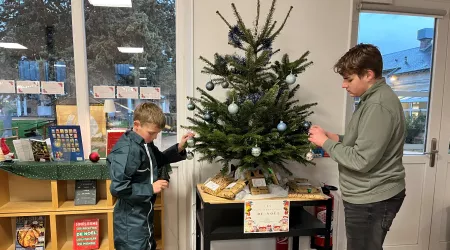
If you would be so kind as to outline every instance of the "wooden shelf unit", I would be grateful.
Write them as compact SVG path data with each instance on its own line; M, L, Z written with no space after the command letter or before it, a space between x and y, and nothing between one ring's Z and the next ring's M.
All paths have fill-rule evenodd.
M39 180L27 178L16 175L0 170L0 249L15 250L16 217L25 216L46 216L46 250L65 250L72 249L73 223L74 219L81 219L98 218L100 221L100 249L105 249L114 250L113 231L113 210L116 200L109 192L110 180L97 180L97 193L98 201L96 205L92 205L74 206L74 185L75 181L67 180ZM158 245L158 249L163 249L164 239L164 203L162 195L159 195L155 205L155 234Z

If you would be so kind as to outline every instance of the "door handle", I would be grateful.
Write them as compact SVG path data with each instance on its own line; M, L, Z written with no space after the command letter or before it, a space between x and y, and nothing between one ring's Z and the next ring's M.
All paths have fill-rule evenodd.
M434 167L435 165L437 153L440 152L437 149L437 140L436 138L432 138L431 145L431 150L428 152L424 152L424 154L430 155L430 161L429 165L430 167Z

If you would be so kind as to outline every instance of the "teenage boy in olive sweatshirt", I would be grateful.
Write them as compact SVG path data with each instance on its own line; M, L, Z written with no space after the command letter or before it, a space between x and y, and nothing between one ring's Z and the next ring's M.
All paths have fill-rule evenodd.
M347 237L347 250L383 250L382 246L387 233L404 200L405 194L405 171L402 161L405 136L405 119L403 109L398 98L382 76L383 63L381 53L375 46L367 44L359 44L348 51L335 65L335 71L343 77L342 87L353 97L360 97L360 101L355 110L349 123L346 128L345 135L338 135L325 131L319 126L315 125L311 127L309 141L321 147L338 163L339 171L339 181L344 201L345 221Z

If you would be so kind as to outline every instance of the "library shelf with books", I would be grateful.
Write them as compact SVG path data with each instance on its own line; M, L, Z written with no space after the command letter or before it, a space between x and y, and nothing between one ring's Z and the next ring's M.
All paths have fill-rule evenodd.
M109 188L111 181L103 176L96 179L96 187L97 201L95 205L75 205L75 180L44 179L30 178L21 175L17 173L13 173L0 166L0 249L14 250L16 241L16 226L15 222L18 217L30 216L43 216L46 218L45 235L45 250L61 250L72 249L73 233L73 222L77 219L87 219L94 218L99 219L100 226L99 231L99 249L114 250L113 233L113 210L117 199L109 193ZM155 235L158 245L158 249L162 250L164 245L164 203L163 194L159 194L154 207L155 211L155 216L154 220L155 226ZM58 164L51 161L51 165Z

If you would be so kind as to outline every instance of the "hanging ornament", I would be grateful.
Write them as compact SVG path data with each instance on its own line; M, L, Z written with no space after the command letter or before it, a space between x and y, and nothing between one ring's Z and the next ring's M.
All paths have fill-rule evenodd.
M311 148L310 150L307 154L306 152L306 157L305 157L307 161L312 161L314 158L314 153Z
M309 131L309 130L311 126L311 122L307 121L304 121L302 125L305 131Z
M188 160L192 160L194 157L194 156L193 152L189 151L187 151L186 156L186 157Z
M221 86L226 89L227 88L229 87L229 82L225 80L225 81L221 83Z
M238 105L234 103L234 100L233 103L232 103L228 106L228 110L230 114L235 114L237 113L239 109Z
M213 118L212 117L209 111L206 111L203 117L205 121L209 121Z
M189 147L193 147L195 144L194 137L193 139L192 137L188 139L187 142L187 143Z
M210 91L212 91L213 90L215 86L212 81L208 81L208 83L206 85L206 89Z
M287 129L287 125L282 121L280 121L280 122L277 126L278 131L282 132L286 130Z
M291 73L286 77L285 82L288 84L292 84L296 82L296 79L295 75L292 74L292 70Z
M252 155L256 157L260 156L261 152L261 148L256 144L255 147L253 147L251 151Z
M192 101L191 99L187 105L188 110L193 111L195 108L195 106L193 102Z

